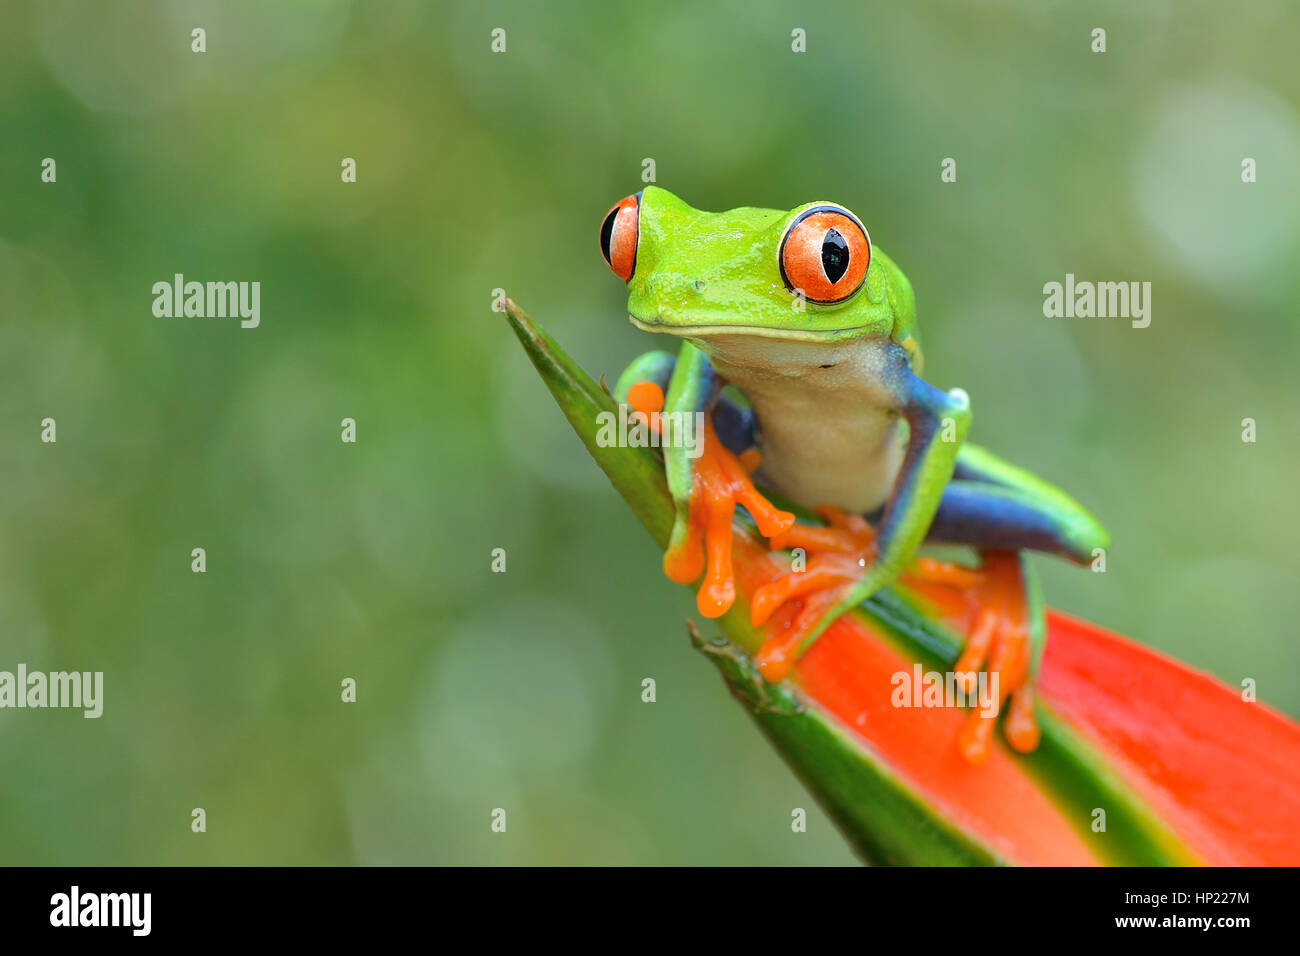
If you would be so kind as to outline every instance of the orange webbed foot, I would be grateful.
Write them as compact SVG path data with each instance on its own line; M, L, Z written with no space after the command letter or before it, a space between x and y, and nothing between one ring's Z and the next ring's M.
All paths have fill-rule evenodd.
M958 747L970 764L982 764L989 756L996 717L1005 709L1002 733L1012 748L1021 753L1034 750L1041 735L1034 716L1030 667L1033 653L1021 567L1015 551L985 551L980 569L974 569L926 558L919 559L905 577L906 582L957 588L973 611L965 648L954 667L960 685L969 696L977 693L980 672L987 674L986 695L996 694L997 714L973 709L959 735Z
M875 534L869 523L859 515L831 506L822 506L814 510L829 523L825 526L793 524L785 531L770 537L770 546L774 549L799 548L812 555L803 568L797 568L756 589L751 606L751 621L756 627L767 621L774 611L788 601L830 588L838 588L857 579L874 556Z
M770 683L780 682L787 675L797 659L807 639L828 614L848 595L857 577L858 568L854 563L854 573L846 575L829 570L804 592L792 596L788 606L771 618L766 629L767 637L754 659L764 679Z
M756 627L770 621L768 636L756 658L761 673L770 682L779 681L788 673L806 640L851 590L875 556L875 533L869 523L859 515L829 505L814 509L829 524L824 527L795 524L784 533L771 537L771 548L800 548L813 555L801 570L795 569L756 589L751 605L751 621ZM774 619L774 614L788 603L791 610Z
M748 476L758 465L757 452L745 452L739 458L722 445L706 415L700 456L694 460L686 530L664 555L664 574L677 583L689 584L704 576L697 595L697 607L704 617L717 618L728 611L735 599L735 582L732 564L732 522L736 504L744 506L764 536L778 535L794 524L795 516L772 505L755 487ZM663 409L664 397L661 387L652 382L639 382L628 390L627 404L656 428L660 427L654 416Z

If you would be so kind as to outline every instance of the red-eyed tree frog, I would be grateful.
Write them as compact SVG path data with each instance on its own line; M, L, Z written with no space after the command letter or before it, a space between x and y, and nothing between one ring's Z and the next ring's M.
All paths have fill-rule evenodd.
M975 608L956 672L972 682L980 669L997 674L1005 708L1004 735L1015 749L1028 752L1038 744L1030 681L1041 651L1042 613L1022 552L1046 552L1085 565L1108 545L1108 534L1095 518L1062 490L964 440L972 420L969 399L961 389L941 390L923 380L912 286L896 264L873 244L861 220L841 204L814 201L788 211L747 207L716 213L695 209L665 189L652 186L615 204L601 223L599 242L604 261L627 284L629 320L640 329L682 339L677 355L657 350L638 357L619 378L614 396L640 410L707 415L710 427L703 454L678 445L663 448L667 480L677 511L664 567L669 577L686 584L702 578L697 606L709 618L725 614L735 597L729 562L734 506L741 503L774 548L804 548L807 564L756 590L751 601L751 620L761 626L788 603L795 606L758 654L765 679L781 680L795 660L840 615L909 571L961 586ZM969 761L986 757L995 719L973 712L958 744ZM799 524L754 488L743 471L761 461L754 476L768 489L828 520L828 527ZM978 568L915 558L924 542L969 545L981 556ZM740 475L726 490L709 475Z

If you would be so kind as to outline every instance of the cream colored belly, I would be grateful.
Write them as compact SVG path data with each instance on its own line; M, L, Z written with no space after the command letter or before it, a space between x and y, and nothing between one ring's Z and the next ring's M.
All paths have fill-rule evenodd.
M894 400L883 383L883 344L871 341L834 345L787 343L729 335L704 344L714 368L747 397L759 422L758 446L763 458L758 480L806 508L827 504L867 514L883 505L891 493L905 450L906 424L893 409Z
M829 504L866 515L884 504L892 490L902 459L903 443L897 417L876 409L849 416L828 416L823 410L806 415L774 418L769 414L766 421L780 423L764 427L758 438L763 460L758 477L760 481L806 507ZM760 422L765 421L762 407L755 408Z

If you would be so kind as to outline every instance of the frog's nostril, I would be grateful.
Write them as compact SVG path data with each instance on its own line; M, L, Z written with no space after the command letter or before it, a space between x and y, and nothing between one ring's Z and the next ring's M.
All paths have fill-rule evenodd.
M698 293L702 293L707 290L708 286L707 280L700 278L696 278L691 284L694 291Z

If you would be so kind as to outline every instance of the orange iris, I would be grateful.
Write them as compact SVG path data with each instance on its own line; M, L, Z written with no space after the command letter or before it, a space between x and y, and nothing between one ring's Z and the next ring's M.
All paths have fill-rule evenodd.
M807 210L790 225L780 245L780 265L783 278L792 292L801 292L808 301L822 304L833 304L847 299L860 287L866 275L870 259L870 241L862 225L846 211L823 206Z

